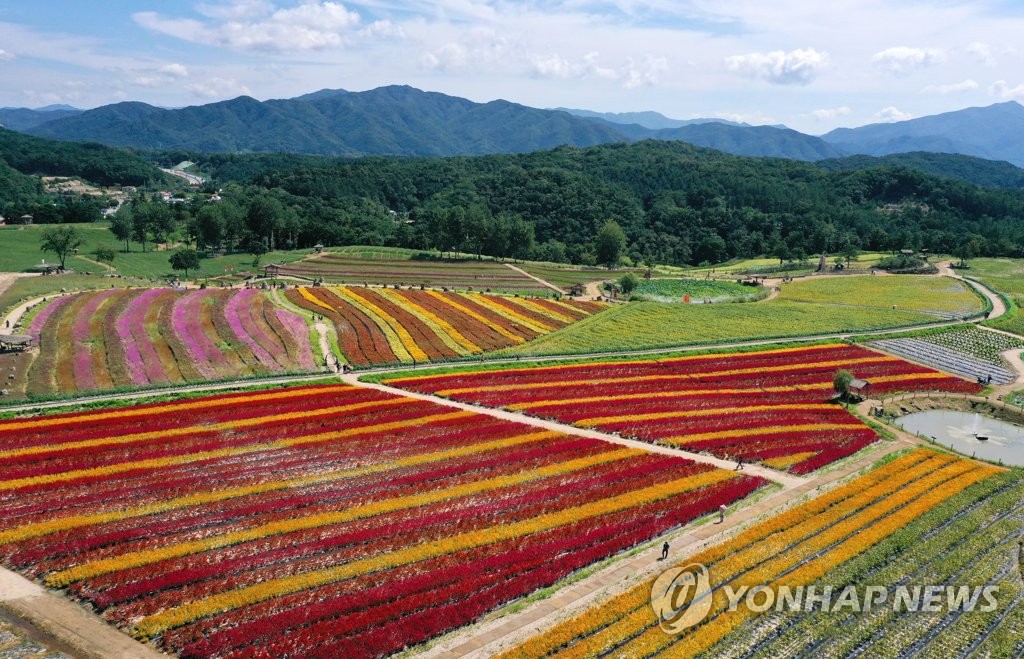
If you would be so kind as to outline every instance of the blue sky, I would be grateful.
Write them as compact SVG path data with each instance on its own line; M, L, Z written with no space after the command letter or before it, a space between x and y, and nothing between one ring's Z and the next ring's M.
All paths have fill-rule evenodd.
M247 94L259 99L291 97L324 88L362 90L389 84L405 84L482 101L502 98L537 107L572 107L615 112L655 110L676 118L715 116L752 123L781 123L815 135L836 127L902 119L1009 100L1024 101L1024 8L1022 0L938 0L893 2L886 0L681 0L438 0L363 0L166 0L160 1L0 0L0 106L36 107L60 102L86 108L130 99L170 107L207 103Z

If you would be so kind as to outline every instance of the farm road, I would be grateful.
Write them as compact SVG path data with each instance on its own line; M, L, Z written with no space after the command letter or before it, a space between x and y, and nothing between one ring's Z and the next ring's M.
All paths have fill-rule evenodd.
M563 290L541 278L531 274L521 268L509 263L504 263L504 265L514 271L539 283L545 287L553 290L561 294L565 294Z
M360 381L358 373L349 373L340 378L345 382L354 386L374 389L392 394L431 402L442 405L549 430L596 439L635 449L678 457L715 466L727 470L735 468L736 462L706 455L640 441L623 438L616 435L533 417L522 413L470 404L433 395L410 391L381 384ZM746 464L743 469L744 473L762 477L787 489L794 488L806 482L806 478L778 471L755 464Z

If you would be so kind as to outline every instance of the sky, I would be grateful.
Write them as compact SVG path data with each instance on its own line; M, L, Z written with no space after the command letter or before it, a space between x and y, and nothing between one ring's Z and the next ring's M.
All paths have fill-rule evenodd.
M821 134L837 127L899 120L1024 98L1024 0L533 0L521 2L497 0L150 0L0 0L0 107L37 107L62 103L85 109L132 99L164 107L196 105L248 95L258 99L287 98L326 88L359 91L398 83L484 102L499 98L540 108L569 107L605 112L657 111L672 118L716 117L756 124L783 124L806 133Z

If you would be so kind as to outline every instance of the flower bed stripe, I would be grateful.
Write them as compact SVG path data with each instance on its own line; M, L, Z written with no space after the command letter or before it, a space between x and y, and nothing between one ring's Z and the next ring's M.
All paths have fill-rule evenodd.
M182 509L234 498L379 473L431 462L439 462L481 452L494 451L524 444L538 442L557 437L561 434L551 431L541 431L516 435L510 438L467 445L462 447L434 452L416 454L397 460L355 468L288 479L179 497L157 503L98 514L66 517L57 520L24 526L6 531L0 531L0 545L50 534L60 531L105 523L135 517L146 516L168 511Z
M793 404L757 405L741 407L734 407L687 410L678 410L640 414L630 414L585 418L574 421L575 426L592 427L626 421L635 422L681 418L740 414L754 412L797 410L806 411L836 410L834 405L818 403L809 404Z
M821 432L829 430L858 430L864 427L861 423L816 423L785 426L766 427L762 426L746 429L732 429L665 438L659 441L667 444L676 445L685 445L697 442L729 437L749 437L794 432Z
M477 313L465 305L458 302L451 296L445 296L435 291L425 291L431 296L445 304L470 317L478 321L483 323L511 341L517 344L525 342L523 337L510 331L498 323L494 322L482 315Z
M525 314L518 307L514 307L509 303L503 303L508 299L478 294L468 294L467 297L481 306L500 316L524 326L540 334L552 331L558 327L544 322Z
M733 476L728 471L716 470L650 487L508 525L491 527L400 550L380 556L370 557L332 568L301 574L211 596L205 599L177 606L143 619L133 627L132 634L142 638L147 638L199 618L323 584L352 578L358 575L496 542L559 527L570 523L656 501L687 491L707 486Z
M74 582L110 572L136 567L212 549L260 539L270 536L337 524L407 508L421 507L432 503L467 496L573 471L578 471L606 463L644 454L638 449L621 449L511 475L473 482L447 489L428 491L421 494L386 500L333 512L285 520L192 542L168 545L152 550L119 555L115 558L82 564L71 569L49 574L45 581L52 587L62 587Z
M391 315L379 306L369 300L369 296L362 295L359 290L341 287L332 290L338 295L375 319L382 330L388 337L390 343L393 334L398 340L398 344L392 343L392 348L402 361L407 361L406 354L409 360L422 362L430 360L427 354L419 347L406 328Z
M400 296L397 292L381 289L378 293L395 304L404 306L412 314L418 317L426 324L453 350L458 354L466 355L481 352L482 348L464 336L450 323L428 309L418 304L411 299Z

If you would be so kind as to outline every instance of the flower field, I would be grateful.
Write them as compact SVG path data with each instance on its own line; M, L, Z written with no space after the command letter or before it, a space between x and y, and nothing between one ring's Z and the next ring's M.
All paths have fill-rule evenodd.
M857 306L900 309L946 316L966 316L983 311L982 301L965 283L951 278L919 275L901 275L897 276L852 276L817 278L813 277L785 284L782 289L781 300L820 303L845 304Z
M94 607L106 620L183 657L316 656L357 657L386 655L467 623L502 604L550 584L580 568L642 542L747 495L765 483L760 479L677 458L562 434L373 390L337 384L291 388L0 422L0 562Z
M573 656L738 656L774 657L787 656L843 657L848 656L1019 656L1024 648L1024 590L1017 569L1017 540L1024 517L1024 479L1022 475L920 448L831 491L746 530L732 538L686 558L681 564L698 563L707 566L713 595L708 617L677 635L662 631L650 603L652 579L531 639L503 656L510 657ZM761 586L830 586L837 593L848 586L883 588L891 604L864 612L820 607L794 612L772 608L759 613L742 604L730 611L724 589ZM966 612L949 606L930 611L897 610L891 605L896 587L976 586L988 583L999 586L996 610Z
M832 344L804 347L618 362L595 361L556 366L403 377L388 379L388 384L472 403L495 406L652 442L734 459L753 461L803 474L851 454L877 439L876 434L843 408L827 401L833 396L832 378L837 369L845 369L870 382L872 395L895 391L937 389L976 393L980 385L857 346Z
M279 269L280 274L323 279L330 283L359 285L376 284L461 289L471 288L475 291L492 291L534 293L543 293L547 290L536 281L495 261L424 261L404 259L386 260L360 258L330 253L326 253L315 257L283 265Z
M700 279L652 279L639 282L633 294L643 299L661 302L678 302L688 295L693 302L700 302L706 299L716 302L744 299L753 300L767 295L767 290L759 287L750 287L731 281L723 281Z
M34 316L26 330L37 339L41 353L28 370L26 389L28 394L48 394L131 386L158 385L289 371L310 370L316 367L307 325L300 317L271 303L264 293L256 290L204 290L180 291L164 288L145 289L113 289L56 297Z
M340 348L350 363L361 366L371 364L414 363L455 358L520 344L573 323L605 309L604 303L502 297L476 293L458 293L421 290L375 289L351 287L314 287L287 290L286 297L291 303L331 320L337 333Z
M796 302L777 299L758 304L694 304L639 302L614 306L605 312L584 320L569 328L551 333L523 345L513 346L500 352L501 356L522 357L650 349L831 333L867 331L884 328L909 326L935 322L933 315L899 309Z

